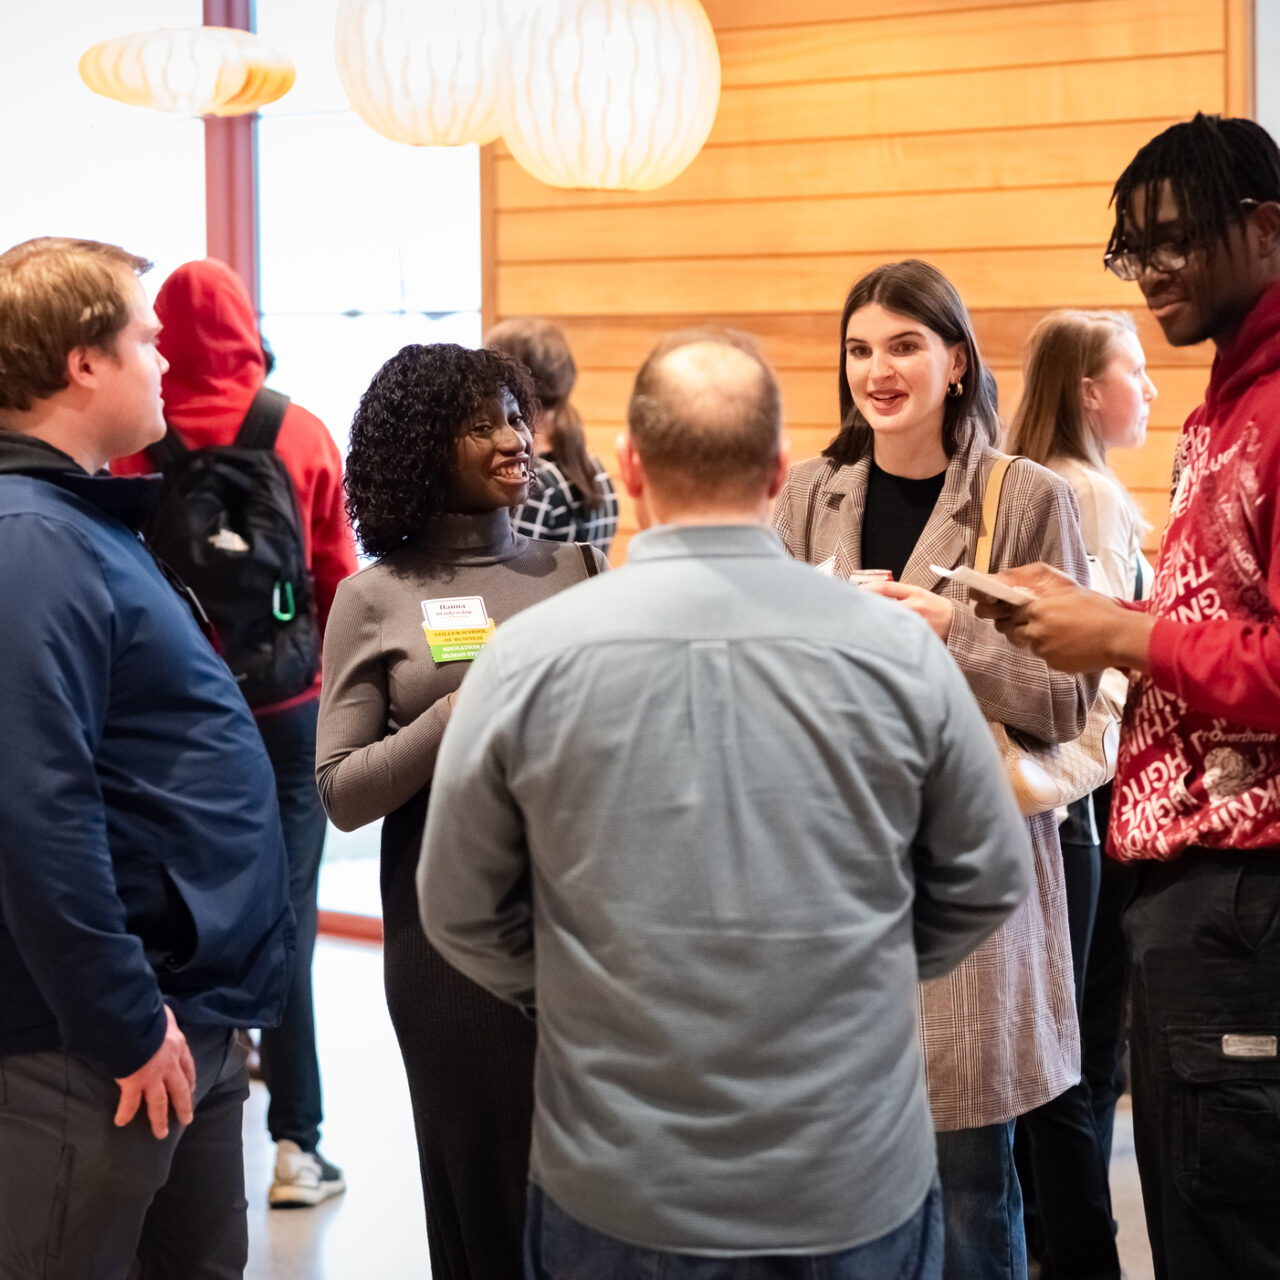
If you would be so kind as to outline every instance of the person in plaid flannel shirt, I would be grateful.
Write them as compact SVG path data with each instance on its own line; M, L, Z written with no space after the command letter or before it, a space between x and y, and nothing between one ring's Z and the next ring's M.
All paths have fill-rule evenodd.
M618 523L618 503L614 487L598 458L588 452L580 416L569 400L578 371L563 330L545 319L524 317L508 319L490 329L483 344L517 359L532 372L542 409L536 436L535 484L528 500L515 515L514 526L517 532L534 539L591 543L607 556Z

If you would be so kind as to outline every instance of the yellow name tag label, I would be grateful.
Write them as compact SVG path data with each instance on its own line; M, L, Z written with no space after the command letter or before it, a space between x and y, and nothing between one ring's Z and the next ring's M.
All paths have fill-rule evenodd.
M496 629L493 619L489 618L485 627L437 629L424 623L423 628L434 661L438 664L457 661L472 661L494 634Z

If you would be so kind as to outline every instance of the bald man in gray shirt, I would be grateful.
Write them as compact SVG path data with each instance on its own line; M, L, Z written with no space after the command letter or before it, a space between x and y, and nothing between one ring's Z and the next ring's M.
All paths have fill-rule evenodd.
M766 520L786 471L777 383L747 338L696 332L664 340L639 371L620 450L621 474L646 529L631 542L627 567L569 590L505 623L465 679L438 760L418 879L423 922L431 942L466 976L537 1015L539 1033L526 1262L529 1278L744 1277L768 1255L770 1278L940 1277L942 1237L933 1137L916 1026L916 980L945 974L1003 920L1029 891L1033 855L991 736L959 670L922 619L788 558Z

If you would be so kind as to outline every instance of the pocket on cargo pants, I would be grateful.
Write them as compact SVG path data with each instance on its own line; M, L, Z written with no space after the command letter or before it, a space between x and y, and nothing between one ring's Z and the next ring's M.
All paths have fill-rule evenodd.
M1190 1202L1280 1202L1280 1016L1259 1018L1255 1016L1245 1023L1168 1027L1165 1034L1174 1080L1169 1083L1179 1099L1171 1151L1174 1180L1181 1194Z

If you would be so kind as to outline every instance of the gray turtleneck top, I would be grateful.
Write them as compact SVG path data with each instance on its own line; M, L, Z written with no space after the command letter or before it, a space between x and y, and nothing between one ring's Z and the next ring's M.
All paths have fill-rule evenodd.
M349 831L393 812L429 783L457 689L472 664L466 661L435 664L423 628L423 600L479 595L496 624L587 577L581 551L573 544L532 541L514 532L506 508L475 515L447 515L434 522L427 534L340 583L326 629L317 746L317 780L324 807L336 826ZM608 567L602 554L591 550L601 570Z

